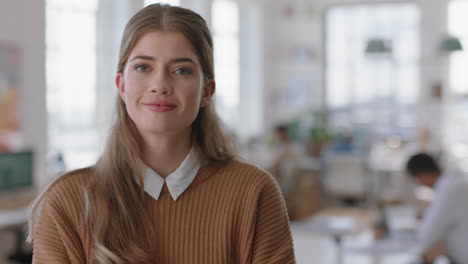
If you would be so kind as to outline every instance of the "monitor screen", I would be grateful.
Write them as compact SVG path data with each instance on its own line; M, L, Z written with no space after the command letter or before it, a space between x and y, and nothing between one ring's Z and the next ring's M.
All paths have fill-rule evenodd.
M0 153L0 191L30 187L33 185L33 152L16 152L8 153L10 152Z

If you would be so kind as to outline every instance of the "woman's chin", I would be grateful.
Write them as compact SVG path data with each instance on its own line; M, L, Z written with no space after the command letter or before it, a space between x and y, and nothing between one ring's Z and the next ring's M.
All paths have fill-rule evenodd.
M160 136L169 135L176 135L183 134L185 133L190 134L190 129L182 128L178 126L170 125L159 125L157 126L145 127L142 129L140 129L140 133L147 135L156 135Z

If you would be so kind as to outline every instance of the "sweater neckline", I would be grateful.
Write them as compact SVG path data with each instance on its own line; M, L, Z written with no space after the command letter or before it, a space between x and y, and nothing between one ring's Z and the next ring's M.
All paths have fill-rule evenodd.
M220 162L209 162L209 163L202 167L200 169L192 184L198 184L204 181L210 177L214 174L225 165L224 163Z

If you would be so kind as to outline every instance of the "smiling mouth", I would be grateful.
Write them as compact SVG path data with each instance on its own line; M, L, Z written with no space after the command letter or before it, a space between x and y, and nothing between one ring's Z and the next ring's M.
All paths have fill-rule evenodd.
M161 104L145 104L143 105L151 111L156 112L168 112L173 110L177 107L175 105Z

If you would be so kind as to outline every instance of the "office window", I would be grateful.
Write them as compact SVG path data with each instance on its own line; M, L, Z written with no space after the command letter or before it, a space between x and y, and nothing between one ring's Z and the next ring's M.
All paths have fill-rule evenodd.
M449 34L459 38L464 50L455 52L450 55L450 70L449 77L450 87L453 92L457 94L468 94L468 79L466 76L466 69L468 69L468 27L467 29L468 21L468 1L464 0L454 0L450 2L448 12L448 28Z
M420 52L419 26L420 16L418 7L414 4L401 3L394 4L350 5L332 7L326 12L326 56L325 60L326 72L326 103L330 113L330 124L335 127L344 128L352 128L358 125L367 127L379 133L392 133L414 125L420 82L419 56ZM379 54L365 52L367 44L373 39L382 40L390 50Z
M55 0L46 0L46 70L48 125L49 150L53 152L62 152L70 169L89 165L93 163L97 156L97 144L95 120L96 91L96 16L98 0L71 0L67 1Z
M154 0L145 0L144 5L145 3L145 6L155 3L170 4L168 5L176 6L180 6L180 1L178 0L160 0L162 1Z
M216 104L218 112L226 124L232 128L236 127L238 115L239 91L239 71L240 67L239 62L239 15L238 6L236 2L229 0L214 0L212 7L212 23L214 47L215 69L215 78L217 83L216 96Z
M468 1L464 0L451 0L448 6L448 30L449 34L456 37L460 40L463 50L453 52L448 55L449 63L448 84L449 92L447 93L448 97L445 103L446 119L444 130L444 143L448 145L449 153L455 157L463 159L462 164L465 164L468 159L468 140L467 136L468 130L468 100L466 96L468 95L468 79L466 75L466 69L468 69L468 15Z

